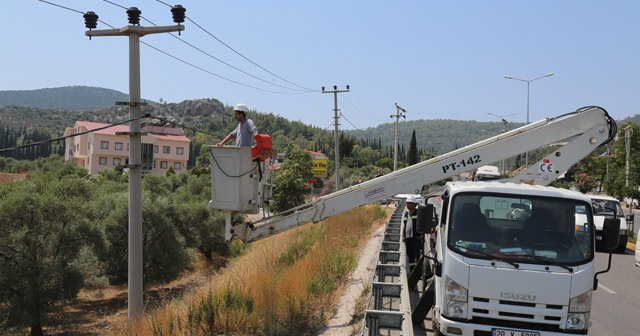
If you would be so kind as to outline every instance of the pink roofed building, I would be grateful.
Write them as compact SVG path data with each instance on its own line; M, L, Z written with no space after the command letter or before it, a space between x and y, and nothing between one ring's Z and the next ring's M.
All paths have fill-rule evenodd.
M91 175L96 174L103 169L113 169L119 166L127 167L129 156L129 136L121 133L129 132L129 125L116 125L109 128L110 124L84 121L77 121L73 128L65 129L65 161L74 161L76 165L87 169ZM165 173L171 166L176 173L186 172L189 155L190 139L185 136L181 128L162 126L143 126L142 131L147 133L142 136L142 152L143 172ZM72 137L75 133L80 135Z

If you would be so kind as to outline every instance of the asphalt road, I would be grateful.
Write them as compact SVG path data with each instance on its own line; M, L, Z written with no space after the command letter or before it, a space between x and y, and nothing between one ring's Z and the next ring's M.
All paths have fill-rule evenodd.
M593 292L591 317L592 325L589 330L589 335L608 336L635 336L640 335L640 267L635 267L634 251L628 251L624 254L613 254L611 270L607 273L599 275L598 289ZM608 257L608 253L598 252L596 256L596 270L602 270L606 269Z
M589 330L589 335L608 336L635 336L640 335L640 267L635 266L634 251L628 250L623 254L613 254L611 270L607 273L602 274L598 277L599 281L598 289L593 292L591 317L592 325ZM598 252L596 256L596 267L597 271L606 269L608 258L608 253ZM634 219L634 232L638 232L640 225L640 211L633 210L635 214ZM625 208L625 212L630 211Z

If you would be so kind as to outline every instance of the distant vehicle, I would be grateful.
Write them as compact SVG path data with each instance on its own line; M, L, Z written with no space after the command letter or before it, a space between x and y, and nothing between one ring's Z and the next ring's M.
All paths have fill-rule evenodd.
M601 249L602 245L603 235L602 230L604 219L608 217L612 217L621 218L620 225L619 241L618 246L615 250L615 252L620 253L625 252L628 239L628 227L625 219L625 215L618 199L610 196L602 195L590 195L592 202L594 218L594 222L596 229L596 247Z
M501 174L500 176L499 168L496 166L485 165L485 166L478 167L475 173L474 181L485 181L496 180L501 179Z

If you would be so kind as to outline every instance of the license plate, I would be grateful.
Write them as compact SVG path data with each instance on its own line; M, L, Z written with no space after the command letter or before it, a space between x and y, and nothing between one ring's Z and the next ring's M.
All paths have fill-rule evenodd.
M492 328L491 331L491 336L540 336L540 332L524 331L514 330L504 329Z

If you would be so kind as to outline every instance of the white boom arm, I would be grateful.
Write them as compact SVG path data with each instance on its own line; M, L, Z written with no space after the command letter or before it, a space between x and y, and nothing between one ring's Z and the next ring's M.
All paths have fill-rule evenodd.
M615 122L604 109L597 107L585 107L576 111L553 118L544 119L501 134L402 169L319 198L311 202L281 214L252 223L232 225L227 221L227 236L239 238L248 243L311 222L317 222L351 209L400 194L419 194L423 185L446 179L462 172L476 169L480 166L495 162L548 145L563 142L568 143L510 180L517 182L548 185L571 166L599 146L609 141L615 136L616 130Z

